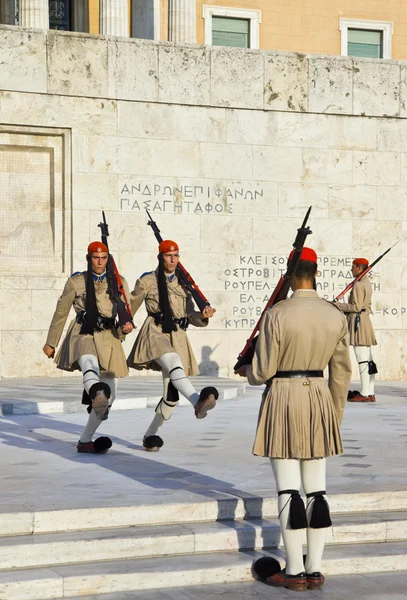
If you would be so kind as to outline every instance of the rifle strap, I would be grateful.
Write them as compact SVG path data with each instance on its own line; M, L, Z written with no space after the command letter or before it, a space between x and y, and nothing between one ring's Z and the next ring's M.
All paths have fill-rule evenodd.
M159 257L159 261L157 281L158 285L160 310L163 314L163 318L162 329L163 333L170 333L177 330L172 311L169 299L168 291L167 282L165 274L163 258L160 252Z

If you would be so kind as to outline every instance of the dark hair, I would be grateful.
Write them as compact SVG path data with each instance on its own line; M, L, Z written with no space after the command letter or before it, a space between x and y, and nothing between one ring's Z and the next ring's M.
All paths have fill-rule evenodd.
M311 280L314 278L317 271L317 264L311 261L304 260L300 260L297 268L295 273L295 277Z

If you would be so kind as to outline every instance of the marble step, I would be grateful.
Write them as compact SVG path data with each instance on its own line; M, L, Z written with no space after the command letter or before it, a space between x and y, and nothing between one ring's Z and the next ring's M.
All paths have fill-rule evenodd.
M0 385L0 416L12 415L68 413L84 412L84 407L81 403L82 393L82 382L74 378L44 381L30 380L26 383L14 386L10 383ZM112 410L126 410L146 408L155 408L162 395L162 381L160 376L153 377L136 377L126 378L120 381L118 397L113 404ZM244 396L246 392L246 382L236 381L232 379L200 376L190 378L197 391L209 385L218 387L220 401L234 399ZM191 406L188 400L181 394L179 402L180 406Z
M112 527L122 528L158 524L183 524L192 522L258 518L277 518L277 503L275 495L271 497L259 495L242 498L220 493L218 498L193 503L155 504L128 506L118 506L83 508L77 509L14 511L12 507L0 514L0 536L23 535L37 533L65 532ZM328 497L332 514L364 513L369 515L373 512L388 511L407 511L407 491L383 491L371 493L345 494L334 494Z
M0 599L5 600L46 600L121 592L146 590L230 582L248 581L252 579L251 571L253 560L265 554L253 551L244 552L226 552L150 558L135 560L109 561L104 562L64 565L52 568L13 570L0 573ZM327 547L324 555L323 572L330 575L398 571L407 570L407 542L393 542L391 543L343 545Z
M249 550L281 546L280 531L278 520L254 519L250 521L228 521L174 525L145 526L118 529L114 528L64 533L6 537L0 539L0 572L9 569L41 567L69 563L81 563L88 562L90 556L94 562L99 561L130 559L137 559L149 556L161 556L237 550ZM333 527L328 529L327 544L341 544L396 541L407 541L407 513L375 513L368 516L358 515L334 516ZM304 529L303 542L306 543L306 533Z

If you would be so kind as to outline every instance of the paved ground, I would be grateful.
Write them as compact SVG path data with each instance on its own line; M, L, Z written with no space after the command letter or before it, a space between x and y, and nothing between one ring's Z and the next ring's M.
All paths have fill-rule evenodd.
M164 590L145 591L130 593L111 594L100 596L91 596L81 597L81 600L215 600L292 600L297 597L294 592L283 589L275 589L259 582L245 583L197 586L185 588L171 588ZM342 577L334 577L328 578L323 588L316 591L307 591L306 599L345 600L406 600L407 596L406 583L407 573L387 573L383 574L349 575Z
M152 416L151 410L116 411L101 427L100 433L110 435L115 443L107 455L77 455L75 446L86 419L86 414L8 416L0 418L1 483L0 511L32 510L181 502L197 502L230 494L241 496L254 495L274 496L274 483L268 459L251 456L251 452L262 388L249 388L246 397L221 403L202 421L195 420L190 407L179 407L171 420L161 429L165 444L159 453L147 454L139 443ZM342 456L328 459L328 493L407 489L406 467L407 451L407 423L406 418L407 382L378 384L376 404L348 404L342 430L346 453Z

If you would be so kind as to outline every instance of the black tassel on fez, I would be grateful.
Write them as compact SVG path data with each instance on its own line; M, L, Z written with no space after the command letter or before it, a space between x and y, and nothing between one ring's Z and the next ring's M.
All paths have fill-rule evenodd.
M326 491L321 491L307 494L307 498L313 498L309 506L312 511L310 520L309 525L310 528L317 528L315 529L330 527L332 523L330 516L329 504L324 496L326 493Z
M307 528L307 521L306 512L303 500L300 495L298 490L283 490L278 493L279 497L284 494L290 494L291 498L287 501L290 502L288 522L289 528L293 530Z

